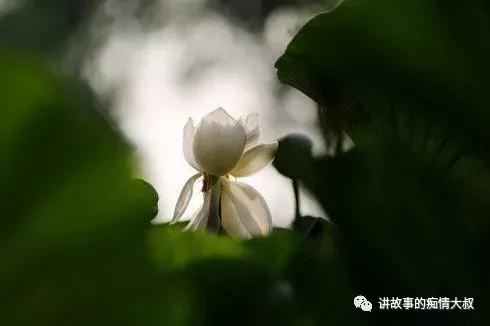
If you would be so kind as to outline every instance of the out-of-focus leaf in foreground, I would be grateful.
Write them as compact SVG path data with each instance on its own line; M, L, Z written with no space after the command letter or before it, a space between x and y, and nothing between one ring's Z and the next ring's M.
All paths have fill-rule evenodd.
M450 7L442 0L425 1L417 0L408 2L401 0L388 1L382 0L346 0L334 11L322 14L312 19L295 37L276 64L280 80L301 90L325 107L334 110L346 103L345 98L351 91L358 101L365 96L370 100L374 97L396 106L401 101L411 105L408 109L421 116L426 116L451 125L453 135L461 132L477 141L489 143L487 127L490 117L488 110L489 96L486 82L490 68L487 62L490 49L486 36L490 27L487 2L480 0L454 1ZM378 104L365 109L374 120L380 116L385 106ZM365 118L364 112L354 110L349 117Z
M194 232L183 232L180 225L155 225L151 223L157 212L158 195L150 184L133 178L134 163L129 146L80 84L60 74L31 55L10 51L0 53L0 61L3 70L0 76L0 224L0 325L214 325L223 323L265 325L279 324L316 325L323 323L357 323L358 313L351 314L351 299L354 293L333 250L331 239L327 235L319 240L321 245L314 246L290 230L275 230L269 237L237 242L225 236Z
M130 158L128 148L120 136L100 114L93 110L94 104L82 89L69 80L63 79L35 58L23 53L4 52L0 54L2 73L0 77L0 181L0 224L0 249L1 265L0 272L1 304L0 323L5 325L40 324L65 324L71 321L82 324L98 316L100 324L115 322L121 309L131 300L130 293L138 287L139 280L131 275L142 273L147 267L143 259L144 233L154 215L147 207L149 200L131 180Z
M301 148L287 150L290 145L285 138L280 145L286 153L283 157L295 157L294 169L288 169L286 162L276 160L275 164L281 172L301 182L314 193L340 231L340 248L354 288L368 296L473 297L482 306L488 304L486 290L490 288L486 248L489 244L490 208L487 197L490 192L489 157L490 96L488 86L490 47L486 36L490 28L490 7L486 1L446 1L347 0L335 10L319 15L306 24L289 45L285 53L276 63L280 80L304 92L319 104L322 128L327 129L333 125L352 140L354 148L336 155L312 159L310 154L301 156ZM470 321L479 324L488 318L482 310L463 316L449 314L427 315L423 323ZM412 315L402 320L393 314L375 314L375 323L407 323L422 322L421 315Z
M75 2L69 2L61 0L4 0L2 6L6 5L12 9L5 12L1 12L0 27L0 44L4 47L19 49L20 48L46 55L52 58L60 59L66 46L73 43L68 41L89 16L91 10L95 8L100 1L94 0L79 0Z

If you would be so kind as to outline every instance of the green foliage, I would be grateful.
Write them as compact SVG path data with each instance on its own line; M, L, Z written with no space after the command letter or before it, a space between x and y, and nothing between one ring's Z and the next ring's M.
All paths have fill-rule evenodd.
M87 17L91 9L102 2L98 0L80 0L74 1L52 0L26 0L16 1L6 0L7 3L14 3L14 10L2 14L0 21L0 43L3 47L14 48L21 48L53 56L57 59L60 59L60 54L68 44L66 40L76 32L83 19Z
M350 315L352 292L342 273L329 239L315 246L289 230L275 230L270 237L237 242L224 235L183 232L180 225L153 226L150 221L156 216L158 196L150 185L142 180L132 180L134 164L129 146L98 109L90 95L77 82L59 74L32 55L4 50L0 55L0 61L4 69L0 79L0 131L0 199L1 206L0 227L0 325L139 325L272 324L315 325L325 321L355 320L358 315Z
M488 305L488 261L490 206L489 140L490 100L486 82L488 74L490 6L483 1L402 0L346 0L337 10L317 16L299 32L277 63L279 80L304 92L318 102L320 123L326 139L336 150L323 157L313 157L310 140L295 134L282 139L274 164L280 172L305 185L324 207L331 221L297 214L292 230L276 229L269 237L237 242L224 235L182 232L182 225L152 225L159 197L147 182L133 179L136 165L130 147L85 87L75 80L62 75L33 53L0 50L0 315L0 325L276 325L489 324L484 307ZM47 53L56 52L80 21L54 20L61 28L43 29L42 42L28 42L41 23L26 24L24 18L32 15L34 22L46 22L54 11L35 1L28 1L25 8L0 21L0 39L5 45ZM460 313L383 313L376 310L378 296L475 297L475 311ZM354 309L352 299L360 293L369 298L375 307L371 314ZM355 146L347 151L341 141L348 136ZM8 27L20 33L18 38L4 32Z
M89 109L92 105L80 89L62 79L34 58L21 53L1 53L0 60L4 68L0 78L1 136L0 155L1 238L0 247L1 267L0 274L1 302L0 323L4 325L40 324L64 324L71 319L74 323L85 324L99 316L97 311L119 311L127 302L138 283L131 275L139 273L147 267L142 264L145 232L152 217L151 197L144 196L140 186L130 181L130 164L127 146L101 115ZM100 325L110 321L115 315L107 318L100 316ZM93 300L96 294L101 298L99 302Z
M283 155L277 157L275 164L281 172L304 183L318 198L342 234L341 251L346 252L344 264L350 272L350 280L359 291L373 297L390 296L472 296L481 308L489 303L485 294L489 288L487 256L490 210L489 146L490 98L486 90L490 52L486 38L490 25L490 9L485 1L417 1L347 0L337 10L316 16L298 33L276 64L280 81L300 89L319 104L322 128L327 138L332 135L348 135L354 144L354 149L312 160L311 153L299 156L304 151L302 145L292 149L287 138L283 142ZM424 323L470 321L481 324L488 316L481 310L465 316L455 316L448 314L411 316L403 321L408 324L423 320ZM376 323L400 323L399 316L376 313ZM284 158L294 154L297 159L293 169L283 169Z

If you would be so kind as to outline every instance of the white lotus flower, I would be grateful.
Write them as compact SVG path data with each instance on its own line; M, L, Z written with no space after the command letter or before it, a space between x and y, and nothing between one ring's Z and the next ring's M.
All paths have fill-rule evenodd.
M203 182L202 190L204 201L201 207L193 217L186 228L190 230L205 229L216 231L222 228L234 238L248 238L258 235L267 235L272 229L272 223L269 209L264 199L255 189L248 185L240 182L232 181L232 178L248 176L260 170L272 161L277 150L278 143L274 142L258 144L260 132L258 125L258 114L248 115L246 119L234 120L223 108L219 108L204 117L196 128L191 117L184 128L184 138L183 145L184 155L188 163L199 172L188 179L181 192L176 205L172 222L177 222L182 216L187 208L193 194L194 183L202 176Z

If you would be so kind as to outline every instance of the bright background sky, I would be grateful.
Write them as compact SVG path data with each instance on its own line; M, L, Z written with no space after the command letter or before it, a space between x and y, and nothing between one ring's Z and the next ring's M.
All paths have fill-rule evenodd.
M114 116L135 147L142 166L141 176L153 184L160 196L158 221L166 221L171 218L176 200L183 185L193 172L184 159L182 151L182 130L189 116L198 122L202 116L218 107L222 107L236 118L255 112L259 113L263 140L270 141L291 133L304 133L313 139L315 153L325 150L316 122L316 107L306 96L290 88L281 90L273 66L295 32L313 13L290 8L281 8L268 15L263 30L252 32L214 10L207 8L205 0L160 0L152 9L152 23L138 18L135 1L118 1L108 0L92 19L90 31L92 47L83 67L84 75L96 92L113 107ZM270 166L255 175L241 180L256 188L265 198L270 207L274 224L278 226L287 226L293 221L294 199L290 180L282 176ZM302 214L324 216L317 203L302 193ZM196 198L191 205L196 208ZM186 215L191 215L191 208Z

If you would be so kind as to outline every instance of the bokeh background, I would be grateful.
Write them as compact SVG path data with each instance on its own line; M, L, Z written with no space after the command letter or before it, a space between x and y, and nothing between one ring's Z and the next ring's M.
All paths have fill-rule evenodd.
M325 153L325 145L317 124L315 104L308 97L294 89L282 87L275 76L274 63L294 35L305 22L325 7L325 3L317 1L234 1L178 0L147 1L141 0L115 1L79 1L75 4L61 4L55 1L40 3L8 0L2 3L7 42L18 43L53 55L63 71L83 80L115 121L133 146L141 167L139 176L151 182L160 194L158 221L169 221L181 187L194 170L185 163L182 152L182 130L189 116L198 121L202 116L220 106L236 117L258 112L264 140L274 140L293 132L304 133L313 139L315 154ZM290 182L269 166L266 170L246 181L261 191L269 204L276 225L287 227L293 220L294 198ZM307 215L326 216L320 207L305 190L301 188L302 208ZM190 217L199 204L196 199L186 214ZM326 6L332 6L335 1L329 1ZM295 114L298 109L302 115Z
M142 1L108 1L99 7L90 22L89 39L89 50L84 53L82 73L97 94L109 102L117 121L135 146L143 168L143 176L152 182L161 196L158 220L166 221L172 215L179 188L192 172L183 159L181 142L183 126L190 116L196 121L215 108L223 107L236 117L255 112L260 113L260 121L264 139L274 140L293 132L305 133L314 139L315 151L321 153L326 150L316 121L316 108L312 101L298 91L282 87L275 77L274 62L299 28L315 14L314 2L222 1L205 1L201 0L181 1L166 0L149 3ZM266 171L246 180L261 191L269 204L276 225L287 226L291 224L294 200L290 181L279 174L271 166ZM324 216L318 204L302 191L305 213ZM199 206L191 204L190 215ZM294 114L299 109L302 115Z
M484 0L411 0L278 1L254 0L132 0L122 1L0 0L0 325L440 325L488 325L490 195L490 123L488 82L490 49L490 5ZM196 120L220 105L236 117L258 111L265 140L281 139L274 165L246 180L262 193L271 207L275 229L269 237L236 242L224 234L182 232L183 224L167 225L179 192L191 172L182 155L182 129L189 116ZM473 309L442 311L379 311L379 297L473 297ZM362 293L374 304L371 314L355 308L352 299Z

